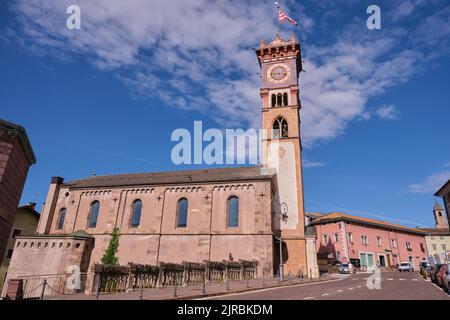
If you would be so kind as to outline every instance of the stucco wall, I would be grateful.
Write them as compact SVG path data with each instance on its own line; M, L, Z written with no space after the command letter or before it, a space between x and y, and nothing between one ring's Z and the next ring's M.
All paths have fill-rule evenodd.
M419 262L427 258L427 253L424 236L409 234L399 231L390 231L385 229L377 228L371 226L345 223L346 235L348 238L348 233L352 233L353 239L353 243L343 238L339 222L316 225L318 237L317 242L317 252L332 254L334 258L336 251L340 252L341 259L346 262L344 252L345 240L347 242L350 259L360 259L360 253L370 253L374 254L374 262L379 261L379 255L386 255L386 262L388 262L388 255L390 255L391 266L400 262L407 261L410 256L413 258L413 262L416 268ZM368 244L362 244L361 238L362 234L368 237ZM324 244L323 239L324 234L328 234L328 242ZM411 244L411 251L405 247L408 240ZM381 237L381 245L377 245L377 236ZM337 233L339 237L337 243L333 235ZM392 239L396 240L396 247L392 247Z

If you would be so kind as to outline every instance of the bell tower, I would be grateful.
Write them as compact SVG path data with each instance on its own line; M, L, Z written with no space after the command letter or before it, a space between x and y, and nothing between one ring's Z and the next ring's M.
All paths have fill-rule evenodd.
M300 107L298 78L302 67L300 44L296 40L293 32L289 40L283 40L277 32L274 40L269 43L261 41L256 53L260 64L262 82L260 93L262 100L262 124L265 134L263 141L263 154L264 168L276 171L275 187L273 191L273 205L272 209L275 228L279 230L284 245L283 252L284 273L302 274L308 274L304 220L304 208L303 193L300 126Z
M449 228L449 225L446 219L446 215L444 213L444 209L439 205L437 201L436 201L434 206L433 211L436 223L436 228Z

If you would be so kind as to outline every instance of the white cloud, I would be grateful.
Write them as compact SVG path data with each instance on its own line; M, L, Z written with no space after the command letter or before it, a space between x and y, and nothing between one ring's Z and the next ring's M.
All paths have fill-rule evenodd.
M171 0L142 0L124 1L120 0L76 1L82 11L81 30L70 31L65 28L66 8L73 0L18 0L11 5L16 17L15 25L6 29L2 35L38 55L50 54L67 60L83 56L99 69L111 71L139 98L156 97L177 108L205 113L222 126L235 127L260 127L260 107L258 65L253 49L261 39L270 40L276 30L273 4L255 0L245 1ZM306 73L301 73L302 124L303 146L310 147L319 141L331 139L342 133L350 121L357 119L371 119L366 107L367 100L398 84L407 81L418 69L419 62L429 50L399 48L398 44L409 35L399 28L384 29L382 38L367 34L360 21L353 21L337 36L338 41L323 45L303 44ZM420 36L415 42L419 46L430 45L425 35L432 33L432 44L437 43L448 33L443 23L449 12L444 11L426 18L425 26L418 29ZM297 9L288 12L301 23L303 39L307 38L316 22L304 13L309 11L304 7L295 5ZM399 12L405 15L411 8L404 5ZM444 28L444 32L431 32L437 28ZM289 8L293 8L294 2L288 0ZM420 3L414 0L414 7Z
M408 186L409 191L412 193L429 194L433 194L446 182L450 179L450 171L444 171L442 172L435 173L427 177L420 183L412 184Z
M314 168L326 166L326 164L321 162L313 161L310 160L306 158L305 157L302 161L302 164L304 168Z
M393 120L399 119L398 118L399 113L397 110L394 105L385 105L381 107L376 111L377 116L382 119Z

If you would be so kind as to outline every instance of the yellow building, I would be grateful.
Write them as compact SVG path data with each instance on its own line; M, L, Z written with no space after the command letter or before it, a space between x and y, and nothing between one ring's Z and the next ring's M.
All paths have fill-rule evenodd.
M8 268L13 252L15 245L15 236L25 235L26 236L35 234L37 227L39 219L39 213L35 209L35 203L29 203L29 204L19 207L15 218L12 231L9 238L5 254L2 260L0 268L0 291L1 291L7 272Z
M429 261L433 263L450 263L450 231L448 223L446 217L444 213L444 210L436 201L433 211L436 222L436 228L422 228L420 229L427 232L425 239L428 253Z

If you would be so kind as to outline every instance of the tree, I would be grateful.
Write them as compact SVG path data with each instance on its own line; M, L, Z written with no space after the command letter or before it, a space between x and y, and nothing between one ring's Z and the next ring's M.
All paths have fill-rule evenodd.
M103 265L112 266L117 266L119 263L119 259L116 255L119 245L119 241L120 233L119 235L119 230L117 227L113 229L112 236L110 240L109 244L102 258L101 257L101 261Z

